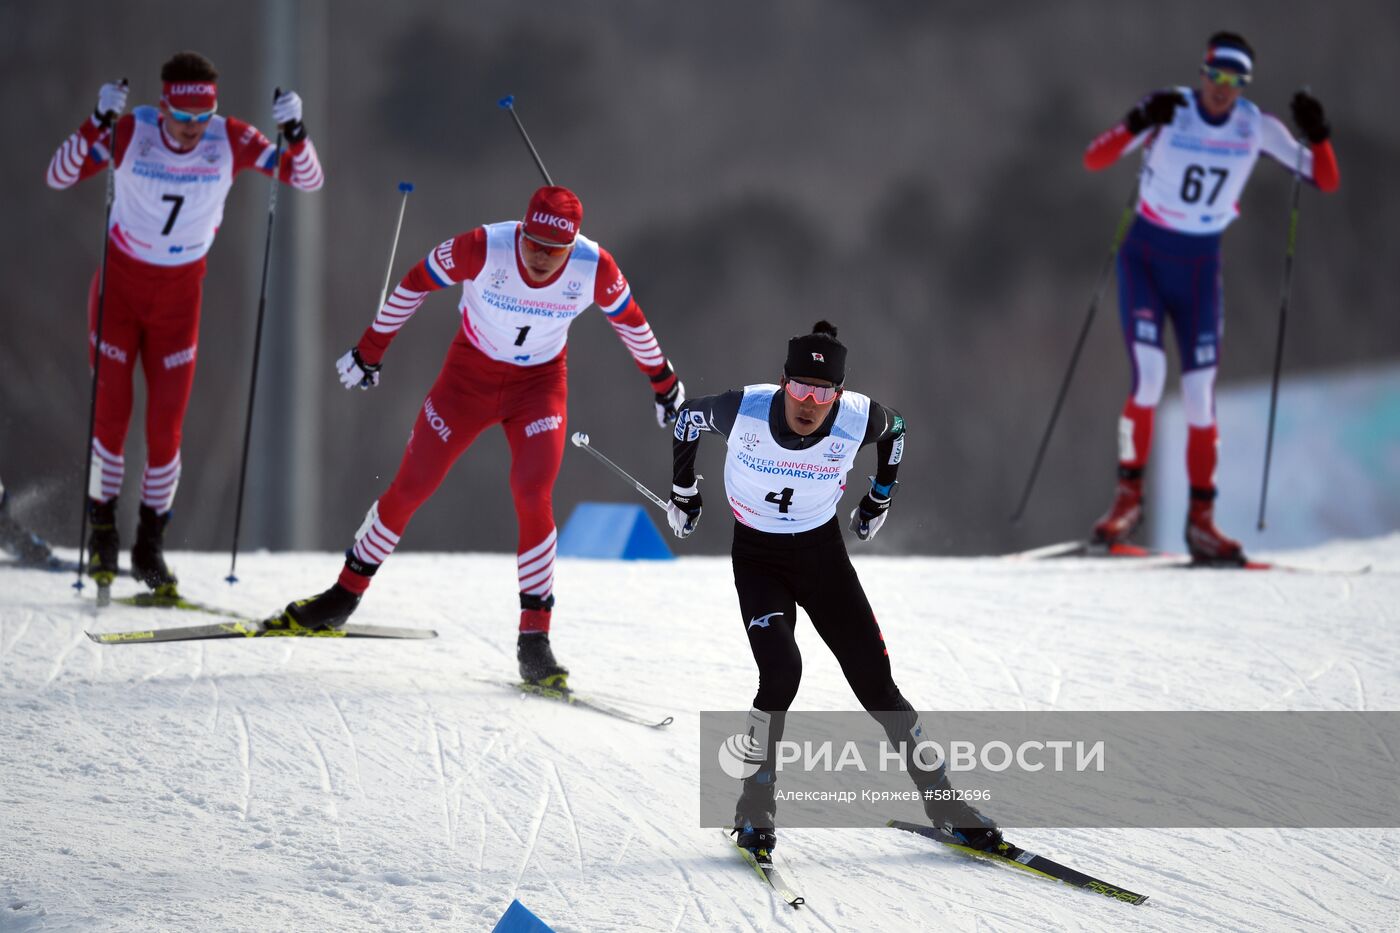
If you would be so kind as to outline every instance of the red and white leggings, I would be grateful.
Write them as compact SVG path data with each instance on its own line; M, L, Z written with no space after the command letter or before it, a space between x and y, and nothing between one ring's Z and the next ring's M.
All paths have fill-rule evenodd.
M471 346L459 331L419 412L395 479L370 509L351 549L356 560L378 566L393 553L413 513L433 494L457 459L486 428L499 423L504 429L511 452L510 485L518 520L518 579L520 592L546 600L552 595L556 535L551 495L561 464L566 433L567 374L564 354L538 366L522 367L493 360ZM521 631L548 631L550 612L522 609ZM365 592L371 579L346 567L340 578L341 585L355 592Z
M93 466L89 497L105 503L120 494L124 471L124 446L132 412L134 370L139 356L147 387L146 428L147 458L142 481L142 503L163 514L171 509L180 477L180 446L183 423L193 382L205 263L204 258L184 266L158 267L127 256L114 246L109 246L100 350L102 358L99 374L92 452ZM99 269L94 275L89 294L89 363L93 363L99 350L97 335Z

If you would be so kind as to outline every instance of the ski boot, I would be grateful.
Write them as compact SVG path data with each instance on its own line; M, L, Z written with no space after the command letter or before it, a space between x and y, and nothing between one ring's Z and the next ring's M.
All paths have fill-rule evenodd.
M50 547L44 540L18 523L9 510L8 493L0 492L0 548L10 552L15 556L21 566L34 567L50 567L54 562Z
M740 797L736 804L736 812L732 831L740 848L747 849L761 863L771 863L773 850L776 846L775 814L776 808L774 775L772 771L764 769L745 779Z
M100 502L89 499L89 521L90 531L88 545L89 554L87 572L98 587L98 598L100 605L110 600L110 587L118 572L119 539L116 524L116 499Z
M1239 542L1223 534L1215 525L1213 519L1213 503L1216 496L1216 489L1212 487L1201 488L1193 487L1190 493L1191 498L1185 532L1185 538L1194 564L1210 566L1244 566L1246 559Z
M1001 831L993 820L982 813L965 800L958 798L947 778L947 773L943 771L936 782L920 789L926 816L936 828L953 837L961 845L980 851L996 851L1004 845Z
M517 658L520 676L524 683L558 689L567 689L568 669L558 663L552 652L548 632L523 632L518 635L517 648Z
M177 586L178 580L166 565L163 552L163 539L165 528L173 513L169 511L162 514L143 503L140 507L136 539L131 551L132 576L150 588L156 602L173 604L179 600Z
M772 828L757 829L748 824L736 825L730 833L735 836L735 844L740 848L748 850L760 866L767 866L772 864L774 850L776 846L776 830Z
M264 621L265 629L278 629L292 631L299 629L312 630L323 630L337 628L344 624L357 607L361 597L337 583L329 589L313 597L292 602L279 614Z
M1118 481L1114 500L1110 508L1096 523L1093 530L1093 544L1108 548L1127 539L1140 524L1143 518L1143 469L1119 465Z
M566 691L568 670L555 660L549 640L549 618L554 602L553 594L543 598L536 595L521 593L521 627L517 643L517 659L522 682Z

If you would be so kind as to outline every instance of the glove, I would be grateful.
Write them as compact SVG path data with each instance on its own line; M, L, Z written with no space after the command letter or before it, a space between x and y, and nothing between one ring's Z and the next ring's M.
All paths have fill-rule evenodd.
M1292 116L1302 135L1311 143L1315 145L1326 141L1330 136L1330 129L1322 106L1318 100L1305 92L1299 91L1294 96L1291 102Z
M302 121L302 100L295 91L283 91L275 97L273 107L274 121L281 126L289 142L296 143L305 138L306 131Z
M1126 116L1124 122L1130 132L1136 135L1151 127L1169 124L1174 119L1176 107L1187 105L1187 101L1181 93L1176 91L1159 91L1152 94L1142 103L1130 110Z
M367 390L379 384L381 364L365 363L356 347L341 357L336 364L340 380L346 389L358 388Z
M890 507L893 493L897 483L884 490L872 481L872 488L863 498L851 514L849 527L859 540L866 541L874 538L885 521Z
M656 414L659 426L666 428L675 421L678 409L686 400L683 383L677 380L667 392L659 392L654 395L656 410Z
M688 488L673 486L672 493L667 508L668 521L676 537L684 538L693 533L698 524L702 510L702 500L697 484Z
M128 97L128 83L124 80L119 83L110 82L102 85L99 91L99 98L95 111L96 119L105 125L109 124L119 116L125 108Z

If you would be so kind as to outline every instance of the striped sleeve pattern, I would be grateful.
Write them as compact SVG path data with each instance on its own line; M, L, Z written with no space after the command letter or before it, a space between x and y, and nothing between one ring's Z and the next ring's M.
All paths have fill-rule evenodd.
M54 154L48 167L46 180L49 187L58 190L69 188L92 171L83 172L91 154L94 170L107 160L107 147L100 142L109 134L94 118L89 118L80 128L72 133L59 147Z
M637 317L641 319L639 323L623 323L620 318L608 318L609 322L631 354L639 367L649 373L665 362L665 357L649 325L639 311Z
M304 191L316 191L324 185L324 176L316 150L310 139L306 139L301 146L293 148L290 154L290 169L283 168L284 179L294 188Z
M371 328L375 333L389 335L395 334L413 315L423 303L428 292L411 290L400 283L386 300L371 324Z

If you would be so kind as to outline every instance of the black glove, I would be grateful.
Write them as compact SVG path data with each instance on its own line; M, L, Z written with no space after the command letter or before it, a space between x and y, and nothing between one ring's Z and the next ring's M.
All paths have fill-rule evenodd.
M1142 103L1130 110L1123 121L1131 134L1136 135L1151 127L1169 124L1174 118L1176 108L1187 104L1185 97L1178 91L1159 91L1152 94Z
M1292 116L1302 136L1315 145L1327 141L1330 136L1330 126L1327 122L1323 108L1318 100L1305 92L1299 91L1294 96L1291 103Z
M658 423L664 429L674 422L679 408L685 402L684 387L680 381L674 378L674 370L668 359L660 369L649 377L654 389L670 380L674 380L665 391L654 391L654 398Z
M849 528L861 540L870 540L876 535L885 521L897 482L881 495L872 481L872 488L862 499L856 509L851 513Z
M702 500L697 484L687 489L673 485L672 491L667 509L668 521L676 537L681 538L687 537L696 529L702 510Z

